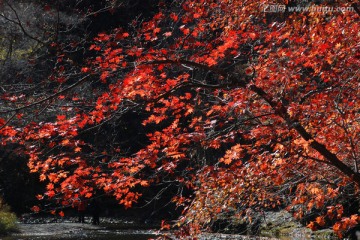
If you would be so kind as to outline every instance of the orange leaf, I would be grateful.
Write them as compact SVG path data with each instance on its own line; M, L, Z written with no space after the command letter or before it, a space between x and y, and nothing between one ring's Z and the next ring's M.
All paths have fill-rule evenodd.
M81 150L81 148L79 147L77 147L73 150L76 152L80 152Z
M161 229L164 230L169 230L170 229L170 225L169 224L164 221L166 220L162 220L161 225Z
M341 223L339 222L338 222L333 225L333 229L336 233L337 232L341 230Z
M62 121L66 119L66 115L57 115L57 119L58 121Z
M316 218L316 224L317 222L320 226L324 226L325 224L325 220L323 216L320 216Z
M81 70L81 72L86 73L90 71L91 70L87 67L83 67Z
M140 183L140 185L145 187L149 185L148 181L144 180L143 179Z
M317 228L314 222L310 222L307 226L309 228L313 231L315 231Z
M70 141L68 140L70 139L64 139L61 144L64 146L68 145Z
M39 207L35 205L35 207L34 205L31 209L32 211L37 213L38 211L39 213L40 209Z
M86 193L85 196L85 198L90 198L92 195L92 193Z
M41 200L45 197L43 195L39 194L35 197L39 200Z

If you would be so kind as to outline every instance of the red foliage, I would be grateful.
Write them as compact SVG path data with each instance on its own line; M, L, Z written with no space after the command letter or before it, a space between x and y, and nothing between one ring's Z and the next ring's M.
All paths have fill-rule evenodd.
M339 219L334 228L338 233L358 223L358 216L343 216L342 205L336 205L340 190L353 181L356 185L353 190L358 193L360 181L358 170L360 121L359 52L359 15L355 12L301 12L297 13L281 12L274 14L262 12L260 7L269 1L241 1L185 0L181 6L171 5L148 22L138 23L137 31L127 33L119 29L110 34L100 33L89 49L99 52L90 64L81 68L82 73L97 77L103 85L94 96L81 103L94 103L92 110L84 111L73 109L59 113L54 121L32 123L20 129L4 125L6 120L0 119L0 133L8 139L16 139L28 147L30 170L41 173L48 182L46 195L49 199L61 194L64 203L71 203L80 196L90 197L97 188L112 194L126 207L130 207L142 195L132 190L137 186L145 187L158 182L165 175L195 191L192 203L179 196L175 200L180 205L186 205L183 216L177 225L187 224L195 231L204 227L216 214L241 207L237 217L252 217L250 212L286 204L299 218L314 208L323 210L325 203L331 202L327 213L307 225L313 229L325 225L325 217ZM103 154L103 158L95 164L92 155L81 150L88 144L77 137L80 131L100 126L129 110L145 109L149 114L143 125L154 125L156 130L148 134L149 144L132 155L128 155L120 150ZM223 156L213 161L200 153L210 150L223 151ZM47 156L43 150L61 145L64 150ZM180 173L178 167L186 161L190 167ZM347 2L338 0L336 6L348 6ZM156 174L147 176L148 168ZM26 144L33 141L43 146Z

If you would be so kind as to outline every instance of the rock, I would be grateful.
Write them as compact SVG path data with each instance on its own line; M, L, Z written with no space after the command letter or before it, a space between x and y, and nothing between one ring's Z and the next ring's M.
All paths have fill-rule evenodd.
M197 237L200 240L280 240L276 238L261 237L257 236L247 236L236 234L232 234L214 233L203 233Z
M248 232L248 228L249 226L247 222L237 219L232 217L234 213L235 212L227 212L229 213L224 213L219 215L216 220L213 220L210 224L210 228L212 232L218 233L233 234L233 233L246 235L247 234L252 234Z
M312 239L316 240L337 239L336 234L330 229L325 229L316 231L312 231L308 228L305 227L298 222L293 218L291 214L284 210L276 212L265 212L263 218L259 227L259 235L269 237L287 237L293 240L297 240Z
M321 229L323 230L313 231L311 234L312 238L311 239L319 240L323 240L332 239L330 240L338 239L336 235L333 231L334 230L328 229Z
M288 236L294 239L311 239L311 230L303 226L292 217L291 214L284 210L276 212L265 212L262 220L259 227L259 232L260 236L275 237Z

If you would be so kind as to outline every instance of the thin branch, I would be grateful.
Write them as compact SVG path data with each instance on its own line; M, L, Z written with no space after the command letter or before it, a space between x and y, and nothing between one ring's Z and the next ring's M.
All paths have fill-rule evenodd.
M7 126L10 122L16 115L18 113L15 112L4 124L0 127L0 131L1 130Z
M21 22L20 17L19 17L17 12L13 7L8 1L5 1L6 3L14 13L17 20L18 21L15 21L6 17L5 15L1 14L1 18L2 17L11 22L19 26L24 35L33 40L44 45L46 44L46 43L39 39L33 36L26 31Z
M33 103L20 107L8 110L2 111L0 111L0 114L8 113L13 112L17 112L24 109L37 105L41 104L49 100L53 99L62 94L76 87L87 80L90 75L86 75L77 82L62 90L43 99Z

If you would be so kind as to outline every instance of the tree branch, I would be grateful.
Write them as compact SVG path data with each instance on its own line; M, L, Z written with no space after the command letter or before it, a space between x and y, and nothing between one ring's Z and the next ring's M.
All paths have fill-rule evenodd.
M251 90L258 95L270 105L273 109L277 115L284 119L290 129L296 130L301 137L310 143L309 145L327 159L331 164L337 168L347 176L353 179L356 183L356 184L360 185L360 174L352 170L349 166L344 163L334 154L326 148L326 146L320 143L309 133L306 130L301 124L299 120L290 116L287 112L286 107L280 102L275 100L267 93L262 89L253 84L249 84L247 81L239 79L237 76L230 74L223 70L215 67L208 66L203 64L181 59L177 60L158 60L146 63L144 64L174 64L179 65L183 64L205 70L211 71L220 75L224 77L228 77L231 81L233 86L237 86L243 88L247 88Z

